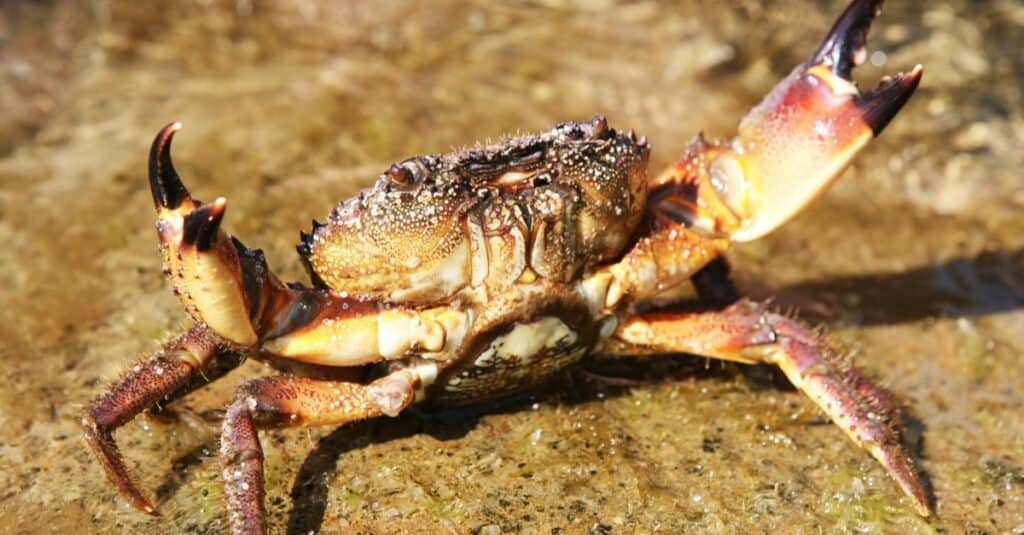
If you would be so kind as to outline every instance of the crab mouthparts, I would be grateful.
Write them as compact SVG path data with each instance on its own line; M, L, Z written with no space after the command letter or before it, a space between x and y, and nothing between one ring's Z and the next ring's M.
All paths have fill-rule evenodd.
M744 223L731 235L735 241L749 241L768 233L792 217L826 189L842 172L861 149L883 130L908 100L919 84L923 71L920 64L909 72L885 77L876 88L862 94L850 78L852 69L866 60L865 40L871 23L881 10L881 0L855 0L845 10L810 60L796 68L743 118L730 152L711 165L727 178L721 181L735 186L718 194Z

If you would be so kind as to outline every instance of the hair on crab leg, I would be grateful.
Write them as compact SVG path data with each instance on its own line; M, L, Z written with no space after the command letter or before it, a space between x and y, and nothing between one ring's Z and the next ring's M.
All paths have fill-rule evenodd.
M922 68L883 79L876 89L861 94L848 76L856 65L864 61L864 47L869 26L880 10L881 0L854 0L843 13L810 59L797 67L741 120L736 137L728 142L709 141L700 135L690 143L680 159L648 183L647 209L651 215L634 247L617 263L590 278L594 296L606 291L605 306L610 307L624 298L634 301L650 298L665 288L681 283L736 242L750 241L770 232L794 216L835 181L860 150L886 127L915 91L922 77Z
M108 478L135 508L156 515L156 509L140 490L137 483L128 470L112 436L112 432L145 410L195 384L205 368L214 364L221 375L241 361L212 339L204 328L196 327L168 343L150 358L134 367L122 378L89 404L83 412L81 423L85 432L86 441L103 466Z

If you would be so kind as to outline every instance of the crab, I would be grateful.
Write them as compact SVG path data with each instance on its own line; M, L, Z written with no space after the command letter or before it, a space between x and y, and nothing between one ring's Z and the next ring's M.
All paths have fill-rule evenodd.
M268 267L262 251L251 249L221 228L227 201L199 202L191 196L171 164L170 147L179 122L159 131L150 150L149 175L165 272L195 324L125 374L85 408L82 421L87 441L121 495L142 512L157 512L128 471L111 433L142 412L159 413L171 402L229 372L245 358L257 358L289 373L250 380L241 386L223 416L220 449L229 522L234 533L265 533L263 461L259 428L334 425L399 414L413 405L458 406L505 396L539 384L585 358L685 353L738 362L774 364L855 442L879 462L922 516L933 507L920 473L901 437L898 411L889 394L857 372L819 332L758 302L735 298L721 259L732 243L753 240L777 228L828 187L855 156L896 115L920 83L922 67L886 78L862 95L849 78L853 67L864 60L866 34L882 3L878 0L853 0L810 59L795 69L740 121L737 135L730 141L693 140L676 163L652 179L645 174L651 146L646 138L611 128L605 118L559 124L547 132L512 138L489 146L410 158L390 166L369 189L335 207L326 224L316 224L297 246L312 283L283 283ZM698 300L671 302L664 292L691 283Z

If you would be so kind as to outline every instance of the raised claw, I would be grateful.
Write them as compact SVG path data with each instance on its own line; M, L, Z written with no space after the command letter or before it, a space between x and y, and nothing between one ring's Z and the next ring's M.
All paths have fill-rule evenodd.
M908 73L884 78L877 88L861 94L850 78L851 70L867 56L864 46L870 24L881 8L881 0L854 0L839 18L820 46L808 61L798 66L743 118L739 126L739 134L725 150L720 150L709 165L710 182L717 196L737 223L727 231L734 241L749 241L768 233L789 219L820 194L837 178L861 149L882 131L908 100L920 82L923 70L919 65Z
M807 64L812 66L819 65L829 68L833 76L849 81L853 68L863 63L867 56L865 45L867 36L871 23L881 12L882 0L854 0L840 16L818 49ZM919 83L922 71L920 66L916 66L910 73L901 73L895 76L884 78L877 88L855 98L857 106L862 111L862 119L872 130L875 136L879 135L884 128L909 98Z
M259 306L262 301L262 285L258 280L264 271L258 263L262 262L220 228L226 209L226 200L222 197L204 205L191 197L175 170L170 155L170 146L174 133L181 128L181 123L171 123L159 131L152 145L149 166L151 187L157 210L157 230L165 260L165 271L170 277L176 293L195 320L204 324L223 338L244 346L253 345L258 339L252 314L259 312Z

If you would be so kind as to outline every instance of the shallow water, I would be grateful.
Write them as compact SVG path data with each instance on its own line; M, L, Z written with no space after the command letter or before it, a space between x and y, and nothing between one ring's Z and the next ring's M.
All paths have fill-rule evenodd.
M176 425L129 424L116 436L146 488L157 497L163 517L142 516L120 500L81 441L76 413L128 365L184 326L184 315L161 279L144 171L148 143L159 126L176 119L187 125L174 143L177 167L199 198L228 197L227 226L244 240L265 250L272 266L288 278L302 278L293 249L299 230L369 182L394 159L605 113L612 125L645 133L655 145L652 168L667 164L697 131L725 137L746 108L813 48L842 5L821 1L681 3L546 0L509 6L461 1L350 6L332 2L259 3L206 0L162 4L102 1L0 4L0 242L0 461L0 532L112 532L221 531L225 525L214 435ZM736 249L730 256L741 290L799 310L857 353L857 363L906 402L910 433L937 497L937 519L919 519L880 468L772 370L677 359L600 371L651 379L632 386L609 386L583 373L562 378L558 394L544 391L481 413L409 416L343 428L275 431L264 435L271 520L279 531L624 533L634 531L1024 533L1024 192L1020 171L1024 162L1024 5L1012 0L891 3L872 32L873 62L857 71L865 81L923 62L926 76L916 97L831 191L804 214L766 239ZM202 410L223 406L234 384L267 370L250 362L243 370L189 398L187 405Z

